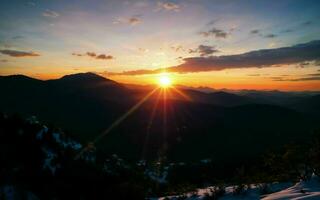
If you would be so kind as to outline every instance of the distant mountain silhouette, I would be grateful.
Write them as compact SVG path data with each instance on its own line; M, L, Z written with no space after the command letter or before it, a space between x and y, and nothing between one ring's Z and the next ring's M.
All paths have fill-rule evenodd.
M304 112L312 114L319 116L320 116L320 95L313 95L315 96L306 97L295 103L291 105L292 108L301 112Z
M312 130L318 126L316 119L310 118L294 110L274 105L263 105L251 97L221 92L206 93L188 89L179 89L191 99L187 100L173 90L165 102L161 97L156 108L157 96L162 93L158 90L151 97L107 134L100 139L97 145L107 153L116 153L126 158L134 159L149 158L155 158L161 154L165 155L168 159L179 160L194 160L206 158L225 160L249 157L271 148L275 148L290 141L307 139ZM152 87L129 87L92 73L82 73L80 74L68 75L59 79L43 81L19 75L0 77L0 88L1 92L0 107L1 111L12 113L20 113L26 115L35 115L47 122L69 130L75 134L84 144L93 140L107 129L153 89Z

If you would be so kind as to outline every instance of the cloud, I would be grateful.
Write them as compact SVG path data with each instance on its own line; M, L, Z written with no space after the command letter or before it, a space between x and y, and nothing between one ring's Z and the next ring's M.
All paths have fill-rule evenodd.
M13 57L28 57L41 56L38 54L33 52L29 52L21 51L13 50L3 49L5 50L0 50L0 53Z
M299 24L294 27L288 28L281 31L280 33L289 33L301 30L305 28L307 27L305 26L309 26L313 24L314 23L310 20L303 22Z
M143 48L138 48L138 51L144 53L148 53L149 51L149 49Z
M96 57L96 53L92 52L87 52L86 55L92 57Z
M264 34L261 32L264 32L258 29L254 29L249 32L251 35L257 35L264 38L273 38L277 37L277 35L272 33L268 34Z
M286 29L280 32L283 33L290 33L295 31L292 29Z
M79 56L77 57L86 56L96 59L105 60L109 60L114 59L114 57L110 55L103 54L99 54L99 56L97 53L93 52L86 52L85 54L77 53L72 53L73 56Z
M180 11L180 7L179 5L172 2L158 2L158 10L163 10L172 11L176 11L176 12Z
M136 17L132 17L128 19L128 22L129 24L135 26L133 25L137 25L141 23L142 22L141 19L140 19Z
M14 40L17 40L25 38L22 36L18 35L11 38Z
M210 29L212 30L207 31L203 31L199 33L201 35L205 37L209 37L212 36L216 38L227 38L228 34L226 31L219 29L215 28Z
M56 18L60 16L60 14L54 11L48 9L42 13L43 16L52 18Z
M250 33L253 34L257 34L261 31L257 29L253 29L255 30L251 30Z
M320 81L320 76L311 76L309 77L304 77L292 79L284 79L279 77L279 79L274 79L274 81L294 81L292 82L301 81Z
M208 56L214 53L218 52L220 51L216 49L215 46L200 45L195 49L191 49L190 48L189 53L200 53L200 56Z
M278 36L275 34L268 34L263 36L266 38L274 38Z
M97 56L96 55L96 59L100 59L107 60L113 59L113 56L109 55L101 54Z
M169 72L186 73L194 72L213 71L217 71L227 69L252 68L263 68L275 66L279 67L284 65L297 64L302 62L313 61L320 61L320 40L316 40L307 43L286 47L270 49L264 49L253 51L251 51L241 54L219 56L201 57L191 57L182 59L185 62L177 66L173 66L165 69ZM157 69L155 70L140 70L122 72L117 74L132 75L145 74L158 73L162 69Z
M134 16L127 18L119 18L114 21L113 24L127 24L133 26L137 25L142 23L142 21L140 17L142 16L140 15L134 15Z
M175 46L171 46L170 48L176 52L182 51L186 51L185 50L182 45L179 45Z
M320 76L320 73L314 73L312 74L307 74L307 76Z
M119 73L115 72L105 72L105 75L109 76L116 75L139 75L150 74L154 74L159 73L163 71L163 69L159 69L151 70L142 69L140 70L124 71Z
M300 24L303 26L308 26L312 24L312 21L310 20L308 21L306 21Z
M0 62L3 62L4 63L9 61L5 59L1 59Z
M82 54L78 53L72 53L73 56L80 56L78 57L84 56Z

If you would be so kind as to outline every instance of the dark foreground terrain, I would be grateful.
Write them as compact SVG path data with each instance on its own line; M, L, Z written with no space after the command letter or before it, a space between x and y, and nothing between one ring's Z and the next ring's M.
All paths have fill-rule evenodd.
M0 199L7 197L8 191L19 199L29 198L34 199L139 199L147 197L177 194L212 184L223 186L227 184L243 185L244 184L279 181L295 181L301 178L308 179L313 172L319 175L320 164L319 117L319 93L298 93L250 91L231 93L221 91L208 93L188 88L178 88L183 95L168 88L167 98L163 98L164 89L157 89L143 103L136 105L155 88L147 86L143 87L123 85L91 73L68 75L58 80L42 81L19 75L14 76L0 77L0 88L1 92L0 107L1 112L0 121Z

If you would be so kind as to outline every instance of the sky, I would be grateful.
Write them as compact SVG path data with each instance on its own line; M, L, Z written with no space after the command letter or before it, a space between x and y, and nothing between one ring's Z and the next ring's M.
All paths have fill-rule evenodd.
M49 79L58 78L64 75L85 72L93 72L120 82L135 84L154 84L159 74L165 72L169 74L175 84L197 87L203 86L213 88L275 90L320 90L320 1L310 0L280 0L276 1L264 0L173 0L166 1L156 0L39 0L1 0L0 9L0 75L22 74L41 79Z

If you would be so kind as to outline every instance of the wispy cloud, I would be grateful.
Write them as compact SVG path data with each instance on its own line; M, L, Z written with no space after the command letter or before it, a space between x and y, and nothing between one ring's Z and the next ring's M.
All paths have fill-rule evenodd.
M170 48L176 52L182 51L186 51L185 50L182 45L179 45L175 46L171 46Z
M119 18L114 21L113 24L127 24L133 26L137 25L142 23L141 15L137 15L127 18Z
M217 50L215 46L200 45L195 49L191 49L190 48L189 53L199 53L201 57L202 56L208 56L213 54L214 53L219 52L219 50Z
M312 24L312 22L313 21L310 20L306 21L300 24L303 26L308 26Z
M258 29L253 29L255 30L251 30L250 33L252 34L256 34L260 33L260 30Z
M106 60L110 60L115 58L111 55L102 54L98 54L94 52L86 52L85 54L77 53L72 53L73 56L79 56L77 57L87 56L95 59Z
M278 36L275 34L267 34L263 36L266 38L274 38Z
M73 56L80 56L78 57L84 56L82 54L78 53L72 53Z
M320 74L309 74L307 75L306 75L302 77L289 79L281 77L273 77L273 80L276 81L295 81L293 82L300 81L320 81Z
M96 59L109 60L115 58L113 56L104 54L99 54L101 55L97 55L96 58Z
M2 49L4 50L0 50L0 53L13 57L31 57L40 56L39 54L32 52L20 51L14 50Z
M36 3L31 1L30 1L26 3L26 5L31 6L36 6Z
M227 38L228 34L227 32L221 29L213 28L211 30L207 31L203 31L199 33L201 35L205 37L209 37L212 36L216 38Z
M60 14L54 11L48 9L46 10L42 13L43 16L52 18L56 18L60 16Z
M251 51L246 53L240 54L219 56L201 57L191 57L182 59L185 62L177 66L173 66L166 69L166 71L170 72L185 73L195 72L212 71L217 71L227 69L252 68L263 68L275 66L281 66L293 64L298 64L302 62L313 61L320 61L320 40L316 40L307 43L286 47L270 49L264 49L255 51ZM120 74L128 75L149 74L158 73L163 69L157 69L155 70L142 70L128 71L117 74L122 75Z
M176 12L180 11L180 6L178 4L171 2L158 2L158 9L156 10L163 10L172 11L176 11Z

